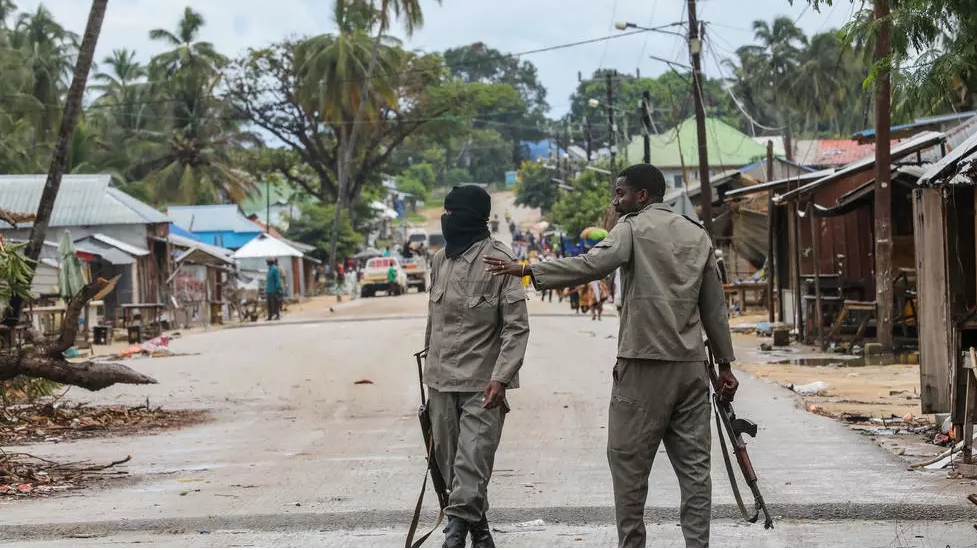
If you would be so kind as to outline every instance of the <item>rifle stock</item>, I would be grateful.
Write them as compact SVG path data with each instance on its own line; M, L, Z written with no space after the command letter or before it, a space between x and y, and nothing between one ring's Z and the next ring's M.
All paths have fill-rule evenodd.
M444 510L448 504L449 491L446 483L435 456L435 445L429 407L429 401L426 396L423 383L423 366L422 361L426 356L428 349L424 349L420 352L414 354L417 365L420 386L421 404L418 410L418 415L427 456L427 465L424 479L408 532L405 547L410 548L419 548L439 526L444 516ZM439 516L433 528L415 541L414 536L418 524L428 477L431 477L432 484L439 501Z

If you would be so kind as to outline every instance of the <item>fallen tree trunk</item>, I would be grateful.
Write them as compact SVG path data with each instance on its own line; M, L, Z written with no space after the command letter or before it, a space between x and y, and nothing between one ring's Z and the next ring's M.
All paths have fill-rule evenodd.
M79 328L79 317L89 301L110 283L104 279L99 279L88 284L76 295L68 301L59 334L53 338L44 338L29 329L24 333L26 342L21 345L14 345L13 330L6 327L6 339L11 345L0 352L0 381L13 379L18 376L41 378L59 383L78 386L95 392L118 383L133 384L156 384L156 380L120 364L87 362L71 363L65 359L64 352L74 346Z
M0 354L0 380L7 380L20 376L40 378L64 384L72 385L95 391L117 384L157 384L156 380L121 364L113 363L97 363L89 361L78 363L71 363L62 357L53 357L43 349L26 347Z

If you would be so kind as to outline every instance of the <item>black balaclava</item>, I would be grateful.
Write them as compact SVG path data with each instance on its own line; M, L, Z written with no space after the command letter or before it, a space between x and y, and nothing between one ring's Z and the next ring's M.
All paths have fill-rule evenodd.
M487 226L491 210L491 198L487 191L476 185L454 186L445 198L444 205L446 212L441 218L443 236L446 242L445 252L448 257L455 257L465 252L475 243L489 237L490 233Z

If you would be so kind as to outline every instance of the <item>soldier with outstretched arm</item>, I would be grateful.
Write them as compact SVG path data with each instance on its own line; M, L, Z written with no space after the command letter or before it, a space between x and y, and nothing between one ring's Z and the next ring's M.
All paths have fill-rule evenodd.
M709 386L703 332L708 337L719 364L719 390L722 401L731 402L739 385L729 366L734 358L723 289L718 276L711 239L698 223L675 213L661 203L667 187L662 173L652 165L638 164L619 172L612 204L622 217L606 238L584 255L525 266L496 258L483 258L489 272L498 275L530 276L537 289L568 287L603 278L620 267L623 291L618 350L609 409L607 452L613 486L620 547L645 547L646 537L643 516L651 468L659 445L663 442L681 487L681 526L687 547L708 547L711 515L710 451L711 447Z

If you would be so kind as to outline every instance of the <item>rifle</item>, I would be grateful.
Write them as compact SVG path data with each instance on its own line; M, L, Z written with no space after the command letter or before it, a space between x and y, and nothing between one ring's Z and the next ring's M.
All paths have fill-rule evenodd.
M710 344L706 342L708 358L706 366L713 389L713 401L716 423L726 468L736 502L745 520L750 523L756 523L762 510L765 517L764 528L773 529L773 521L767 509L757 483L757 477L746 449L746 445L742 437L744 433L755 438L759 427L754 422L736 417L731 404L722 404L720 397L720 387L713 353ZM755 512L751 518L743 502L734 473L725 439L724 431L728 436L742 474L753 494Z
M445 480L436 460L434 452L434 441L428 401L424 389L422 359L427 357L428 347L420 352L414 354L418 371L421 402L418 412L425 448L427 449L427 466L424 479L406 539L405 548L419 548L439 526L444 518L444 510L447 506L449 493ZM431 478L434 489L439 501L440 511L436 522L432 529L415 541L413 539L419 520L428 477Z

